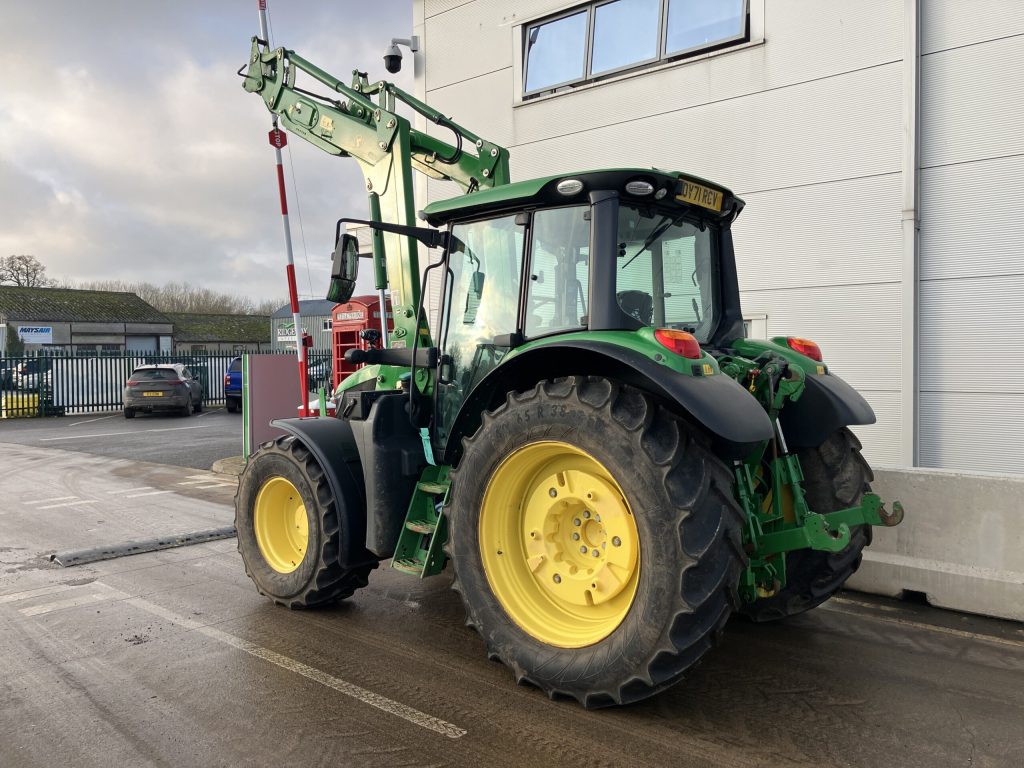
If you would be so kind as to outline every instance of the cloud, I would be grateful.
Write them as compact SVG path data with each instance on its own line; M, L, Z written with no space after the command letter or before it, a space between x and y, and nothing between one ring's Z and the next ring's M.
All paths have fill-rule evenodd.
M5 46L0 51L0 68L9 74L0 93L0 254L32 253L46 265L51 276L76 279L181 280L258 298L284 297L284 246L272 151L265 138L271 119L257 97L243 91L235 70L245 61L250 38L257 30L255 0L210 3L197 0L158 4L111 0L87 3L17 5L5 11ZM385 75L380 58L390 37L411 34L411 2L378 0L369 14L364 3L271 2L273 38L345 80L354 68L369 70L373 79ZM355 161L334 158L293 137L285 156L299 292L320 296L326 287L335 220L342 215L361 217L367 213L363 181ZM396 79L403 88L411 89L411 66Z

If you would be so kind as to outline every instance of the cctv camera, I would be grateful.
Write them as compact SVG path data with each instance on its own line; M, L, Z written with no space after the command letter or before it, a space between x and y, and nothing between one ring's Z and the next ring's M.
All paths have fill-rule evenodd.
M402 62L402 53L397 45L392 44L387 50L383 58L385 67L389 73L397 73L401 70Z

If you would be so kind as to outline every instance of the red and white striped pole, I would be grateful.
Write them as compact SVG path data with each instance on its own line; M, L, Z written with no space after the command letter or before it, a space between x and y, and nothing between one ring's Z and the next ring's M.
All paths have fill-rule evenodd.
M272 113L272 128L268 135L270 143L274 147L276 156L276 169L283 222L287 257L286 273L295 334L298 365L300 380L301 404L299 411L299 416L307 416L309 396L308 389L308 372L305 335L302 330L295 274L294 262L281 149L287 144L286 134L278 126L278 116ZM258 0L260 35L263 40L269 42L266 8L266 0Z

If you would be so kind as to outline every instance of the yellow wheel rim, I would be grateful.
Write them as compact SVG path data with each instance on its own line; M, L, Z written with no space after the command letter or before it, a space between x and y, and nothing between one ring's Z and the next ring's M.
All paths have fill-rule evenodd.
M593 644L610 635L627 615L636 593L639 574L639 539L633 514L618 484L604 466L591 455L565 442L543 441L519 448L503 460L488 482L480 510L479 541L483 565L491 589L511 619L530 635L547 645L576 649Z
M275 476L266 481L257 494L254 512L254 529L259 550L270 567L280 573L290 573L297 569L303 559L308 546L308 526L306 508L298 490L291 482L280 476Z

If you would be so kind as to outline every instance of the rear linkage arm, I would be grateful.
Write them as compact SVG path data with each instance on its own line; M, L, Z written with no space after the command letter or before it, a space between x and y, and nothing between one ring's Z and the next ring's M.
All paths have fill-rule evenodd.
M767 353L754 360L731 356L719 360L723 372L740 382L758 399L772 420L776 435L774 440L761 446L747 460L734 462L737 498L748 519L743 542L750 561L740 584L741 596L748 601L770 596L786 584L785 552L803 549L838 552L850 545L851 526L866 525L896 526L903 520L903 508L899 502L894 502L892 512L886 510L880 497L872 492L864 494L859 505L829 513L815 513L807 506L802 483L804 478L798 457L788 451L778 418L780 412L787 402L798 400L804 390L806 373L779 357ZM768 448L774 452L770 461L764 462ZM769 479L764 478L765 462L770 475Z

